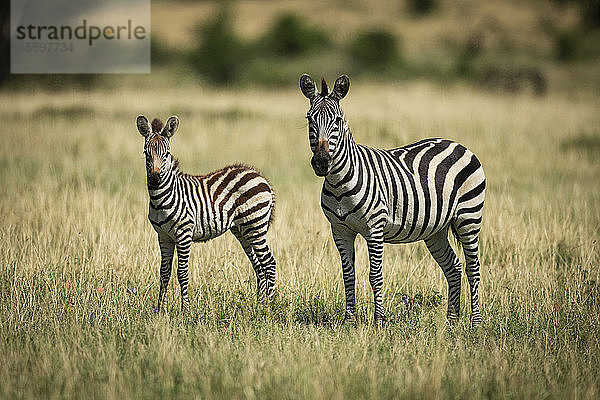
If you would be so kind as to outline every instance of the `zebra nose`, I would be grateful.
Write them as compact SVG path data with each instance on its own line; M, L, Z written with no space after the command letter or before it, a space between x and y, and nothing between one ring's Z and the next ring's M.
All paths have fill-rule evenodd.
M313 169L318 176L323 176L327 174L329 169L329 165L331 160L331 156L329 154L329 146L327 140L320 140L314 152L311 162Z
M319 153L315 153L311 160L311 165L313 169L318 176L323 176L328 173L330 158L328 154Z
M160 181L160 173L158 172L154 172L153 170L148 176L148 181L149 185L153 186L158 186L158 185Z

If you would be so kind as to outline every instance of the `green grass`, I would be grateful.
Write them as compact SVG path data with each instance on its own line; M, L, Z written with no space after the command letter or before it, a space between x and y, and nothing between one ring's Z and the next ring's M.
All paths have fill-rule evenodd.
M355 82L342 104L355 138L361 143L384 147L398 146L429 136L445 136L467 145L480 157L487 175L488 187L481 241L483 326L472 330L468 322L465 279L463 289L463 314L459 324L451 328L445 325L446 282L422 243L386 247L384 258L384 301L389 321L381 330L372 326L373 309L364 241L357 241L357 327L342 326L344 296L338 255L319 206L320 180L312 173L304 115L308 106L298 89L218 91L192 85L175 88L136 76L136 87L124 85L117 93L98 89L52 93L0 92L0 114L5 125L0 134L0 218L0 398L318 398L329 399L366 398L597 398L600 394L600 273L600 161L588 151L600 122L597 98L573 98L490 95L455 86L443 90L426 84L385 85ZM156 316L159 256L155 235L146 217L147 209L142 142L133 122L139 113L164 119L174 113L181 115L181 128L172 140L172 149L185 171L202 173L239 160L260 168L271 181L277 193L276 219L269 236L277 263L278 294L270 305L256 304L254 272L231 234L192 248L190 271L191 313L181 316L177 280L170 282L167 316Z

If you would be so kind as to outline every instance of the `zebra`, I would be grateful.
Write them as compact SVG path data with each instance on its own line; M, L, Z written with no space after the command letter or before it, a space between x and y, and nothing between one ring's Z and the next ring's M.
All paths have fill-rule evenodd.
M166 292L171 273L174 250L178 250L177 275L181 290L182 311L186 314L189 310L188 283L188 261L192 242L204 242L221 235L229 230L240 243L256 274L258 299L269 298L274 294L276 263L267 243L266 235L273 218L274 204L274 193L267 179L254 169L240 164L230 165L206 175L191 175L181 172L178 161L170 154L170 140L179 126L178 116L171 116L164 125L158 118L151 122L141 114L136 120L137 130L145 138L144 149L149 197L149 209L148 218L157 234L161 255L158 312L164 312Z
M370 266L369 279L374 298L374 321L378 326L386 319L382 299L382 260L384 243L408 243L423 240L427 248L444 273L448 284L447 322L451 324L457 321L460 314L461 264L449 243L448 234L449 227L462 246L466 261L466 273L470 287L471 305L471 323L475 326L481 323L478 291L480 280L478 250L486 183L482 166L476 156L462 145L449 140L438 138L425 139L406 146L387 150L367 147L354 142L339 101L349 92L350 80L346 75L339 76L330 92L324 79L321 80L321 93L310 75L303 74L300 79L300 90L311 101L307 115L310 147L312 152L311 165L316 175L324 178L321 196L321 207L330 224L334 241L340 255L345 289L345 321L352 322L356 320L355 289L355 239L358 233L366 240Z

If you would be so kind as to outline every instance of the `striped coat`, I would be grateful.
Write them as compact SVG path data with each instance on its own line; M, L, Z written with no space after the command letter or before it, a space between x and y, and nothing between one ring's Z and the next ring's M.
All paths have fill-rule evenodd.
M179 120L174 116L168 119L166 126L156 119L151 124L145 116L139 116L136 121L138 130L145 139L144 149L149 197L149 220L157 233L161 252L160 287L158 309L164 309L166 291L170 276L175 247L178 255L177 274L181 289L182 309L186 312L189 308L188 287L188 262L191 243L210 240L230 230L240 243L255 271L257 278L257 291L259 296L272 296L274 289L276 264L267 243L266 235L273 216L274 194L269 182L255 169L241 165L231 165L206 175L197 176L182 173L177 162L170 153L170 139L178 128Z
M331 225L333 237L341 258L346 296L346 319L352 320L356 311L354 287L354 240L358 233L367 241L370 265L369 277L374 296L376 324L382 322L385 316L381 295L383 286L382 261L384 243L407 243L423 240L433 257L443 270L449 286L447 319L451 323L459 318L461 275L462 267L448 240L448 229L452 230L462 245L466 260L466 271L471 291L471 320L474 325L481 323L478 298L479 274L478 244L485 190L485 177L481 164L475 155L462 145L445 139L426 139L410 145L390 150L372 148L355 144L339 103L349 90L349 78L341 75L330 94L324 79L320 94L313 80L307 74L300 78L300 89L310 101L310 108L307 114L310 146L313 153L311 164L316 174L324 177L321 200L322 209Z

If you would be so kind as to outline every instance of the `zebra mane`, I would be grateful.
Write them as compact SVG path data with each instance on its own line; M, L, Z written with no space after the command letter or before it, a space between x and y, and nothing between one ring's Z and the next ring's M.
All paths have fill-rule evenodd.
M160 119L156 118L151 122L152 130L155 133L160 133L162 130L164 126L164 124Z
M172 173L176 176L184 175L184 174L181 170L179 164L179 160L174 158L173 159L173 163L171 169Z
M321 91L320 96L324 97L328 95L328 87L324 78L325 77L322 77L321 82Z

